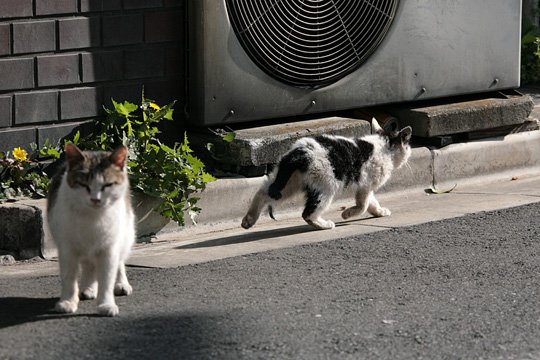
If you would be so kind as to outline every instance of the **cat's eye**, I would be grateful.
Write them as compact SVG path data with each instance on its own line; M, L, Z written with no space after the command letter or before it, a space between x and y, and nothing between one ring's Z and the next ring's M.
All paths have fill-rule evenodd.
M78 182L80 181L76 182L77 184L78 185L86 189L88 193L89 192L90 194L90 189L89 185L82 182Z
M106 190L105 189L105 188L113 186L115 183L107 183L102 186L102 191Z

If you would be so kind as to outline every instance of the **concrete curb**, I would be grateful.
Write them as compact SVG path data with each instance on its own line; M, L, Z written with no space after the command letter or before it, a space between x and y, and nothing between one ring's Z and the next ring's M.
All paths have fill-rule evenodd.
M441 149L431 149L424 147L414 148L408 165L396 171L391 179L380 192L387 193L424 189L434 186L442 189L447 186L472 184L540 173L540 130L480 140L459 144L454 144ZM210 184L201 195L198 205L203 209L197 219L198 225L196 232L201 234L201 227L208 228L209 233L213 229L237 226L245 213L253 195L264 181L264 176L255 178L224 178ZM45 259L56 257L56 250L45 225L45 200L26 200L15 203L1 205L2 225L0 229L0 248L6 243L6 235L10 237L10 244L19 244L19 254L34 255L39 252ZM170 223L161 228L161 232L177 232L186 236L193 235L195 226L190 224L181 229ZM287 205L288 207L301 206L298 201ZM345 193L342 198L351 195ZM26 216L20 215L29 212Z
M540 130L530 132L513 134L502 137L486 139L459 144L453 144L441 149L431 149L424 147L414 148L408 165L394 172L393 176L380 192L385 193L417 189L427 189L432 186L441 187L457 184L461 185L492 181L499 179L517 177L540 172ZM239 221L243 217L253 195L262 184L264 177L255 178L237 178L221 179L209 185L206 191L202 195L199 204L203 210L198 218L199 224L211 224L233 220ZM351 195L345 193L342 198Z

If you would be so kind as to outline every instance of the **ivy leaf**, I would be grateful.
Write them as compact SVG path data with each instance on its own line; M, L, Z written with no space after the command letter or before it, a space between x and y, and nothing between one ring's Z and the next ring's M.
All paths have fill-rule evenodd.
M228 143L232 142L236 137L236 133L234 132L227 132L223 137L223 141L227 142Z
M173 120L173 109L169 109L164 116L165 119L169 120Z
M116 103L115 106L116 111L120 114L127 118L131 117L131 114L138 109L138 106L134 104L127 101L124 101L124 103Z
M77 131L72 141L73 141L74 144L78 144L80 137L80 131Z

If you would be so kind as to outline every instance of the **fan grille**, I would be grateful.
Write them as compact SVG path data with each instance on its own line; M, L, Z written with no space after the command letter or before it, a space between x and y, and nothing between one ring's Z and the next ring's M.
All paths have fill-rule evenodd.
M388 31L396 12L399 0L227 0L228 15L234 31L240 42L253 61L270 76L290 85L301 87L321 87L332 83L349 73L359 68L364 61L374 52Z

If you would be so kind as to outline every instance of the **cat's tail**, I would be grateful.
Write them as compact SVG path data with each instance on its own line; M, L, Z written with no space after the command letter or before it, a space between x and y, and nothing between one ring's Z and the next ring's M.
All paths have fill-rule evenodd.
M299 188L298 184L294 185L298 180L293 181L290 186L286 186L296 170L303 172L307 171L309 161L307 152L300 148L295 148L285 155L281 160L276 171L272 174L254 196L247 213L244 217L241 224L243 228L247 229L251 227L255 224L263 210L267 207L271 218L275 220L272 207L270 205L275 201L286 198L297 192Z
M273 208L270 204L268 207L268 213L271 219L276 220L276 218L274 216L273 212Z

